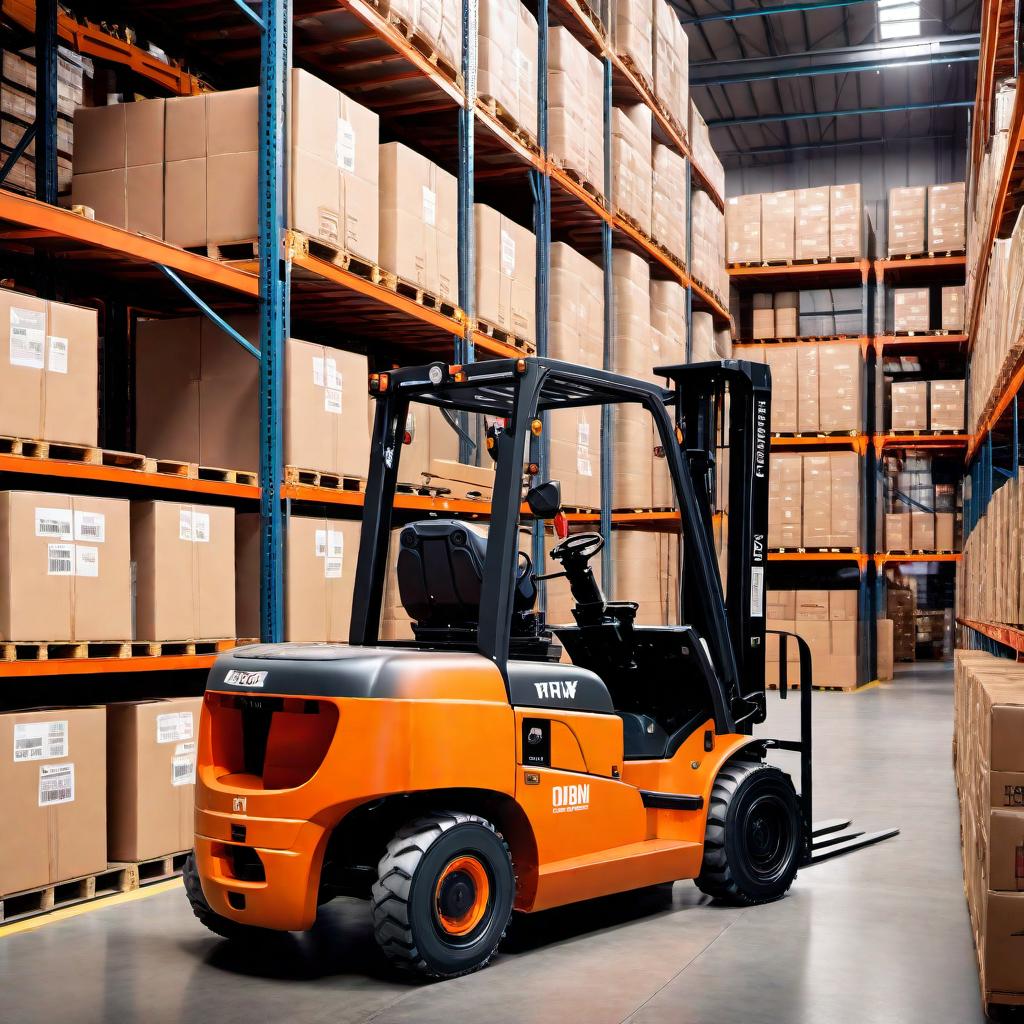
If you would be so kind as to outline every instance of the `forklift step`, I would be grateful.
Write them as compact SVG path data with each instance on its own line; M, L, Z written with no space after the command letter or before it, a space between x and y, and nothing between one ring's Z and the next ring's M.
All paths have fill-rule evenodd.
M900 830L896 828L867 834L857 833L838 836L832 845L821 848L816 844L811 854L810 863L816 864L828 859L872 845L876 844L899 834Z
M813 823L812 831L812 835L815 839L822 836L841 831L849 827L852 823L852 819L828 819Z
M699 810L705 805L702 795L680 794L641 790L640 793L644 807L659 809L684 810Z

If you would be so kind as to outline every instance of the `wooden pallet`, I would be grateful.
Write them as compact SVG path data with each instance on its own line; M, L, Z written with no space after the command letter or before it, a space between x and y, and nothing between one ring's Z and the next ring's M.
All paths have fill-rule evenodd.
M653 82L647 73L639 69L633 57L625 53L616 53L618 59L622 64L639 82L650 98L654 101Z
M514 346L526 355L531 356L537 352L535 343L522 338L483 319L478 319L476 329L480 332L497 341Z
M888 432L889 436L904 438L923 438L953 435L960 436L966 434L966 430L962 429L913 430L894 430L890 429Z
M837 686L825 684L819 684L815 683L812 688L815 691L826 691L852 693L865 689L869 684L863 683L852 686ZM799 682L789 682L787 685L789 690L800 690L801 686ZM766 689L773 690L777 690L781 687L775 683L767 683Z
M211 243L185 247L186 251L222 262L236 262L249 263L259 258L259 248L258 239L254 238L229 242Z
M196 469L198 479L254 486L258 485L258 474L254 472L216 467L198 465Z
M839 257L814 257L810 258L762 261L739 261L727 263L727 268L762 268L769 269L777 267L806 266L825 266L837 264L853 264L861 262L862 256L843 256Z
M0 643L0 662L22 662L33 661L101 659L121 659L166 656L199 655L212 655L239 645L239 640L232 638L214 640L157 642L143 641L88 641L66 642L32 641L13 641Z
M579 189L587 194L599 205L604 209L608 209L608 201L604 194L580 172L570 165L565 163L562 159L549 153L548 158L557 169L572 181Z
M36 459L50 459L96 465L102 464L102 450L94 446L63 443L7 436L2 436L0 440L0 453Z
M373 283L380 284L383 272L379 265L326 240L303 234L295 231L289 232L293 255L300 256L308 255L321 260Z
M319 487L334 490L339 490L355 492L364 492L366 487L365 479L347 476L316 470L285 466L285 484Z
M389 10L386 15L388 22L400 32L409 44L414 49L453 84L464 92L464 79L460 68L436 49L436 43L424 35L418 27L411 24L404 16L393 10Z
M795 337L777 337L753 339L744 339L735 343L747 345L807 343L836 343L856 341L860 336L846 335L802 335Z
M848 431L820 432L772 432L771 438L791 438L797 440L803 438L812 439L810 438L842 441L860 436L859 432L855 430Z
M135 657L157 657L180 656L213 655L240 645L235 638L223 639L166 641L133 641L128 645L130 649L128 656Z
M192 851L186 850L143 861L113 864L110 868L123 870L127 873L128 891L170 879L181 875L186 860Z
M857 555L862 553L861 547L802 547L770 547L768 552L778 554L844 554Z
M483 109L493 119L500 124L522 145L537 155L541 153L536 137L518 122L504 106L493 97L485 95L477 96L476 105Z
M431 292L388 271L382 269L380 273L380 283L389 290L403 296L411 299L425 308L433 310L461 322L463 316L462 311L456 302L441 298Z
M958 250L930 251L913 254L891 254L887 256L887 261L891 262L896 261L909 261L926 258L947 258L965 256L965 249L956 249Z

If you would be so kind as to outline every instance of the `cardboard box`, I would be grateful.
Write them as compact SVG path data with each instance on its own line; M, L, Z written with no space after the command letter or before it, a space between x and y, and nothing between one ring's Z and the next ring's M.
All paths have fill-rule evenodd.
M771 618L796 621L796 610L797 592L793 590L768 590L766 594L766 617Z
M876 620L876 676L881 681L891 680L894 675L894 645L893 620L886 618Z
M965 382L961 380L931 380L929 384L930 407L929 426L931 430L962 431L965 427Z
M933 513L913 511L910 515L911 523L911 543L913 550L934 551L936 538L935 533L935 522Z
M856 184L830 186L829 191L830 256L833 260L845 258L860 258L863 254L861 186Z
M1024 943L1024 893L1002 893L986 892L980 897L984 902L984 913L980 916L981 928L978 940L982 977L982 989L986 998L998 997L998 993L1017 994L1024 992L1024 981L1021 976L1020 967L1021 948Z
M460 68L462 59L462 0L389 0L389 9L392 15L397 14L416 30L416 34L426 40L436 52L454 68Z
M795 591L796 613L795 617L798 622L828 622L830 615L830 595L828 590L799 590Z
M612 108L611 164L612 168L612 205L615 212L625 216L637 225L643 233L650 234L652 227L652 125L650 108L642 103L628 106Z
M827 685L836 687L851 688L855 687L859 684L858 669L858 659L856 655L831 654L828 660L826 671L827 675L823 678L820 674L816 674L815 679Z
M111 641L131 639L131 591L129 541L129 504L127 500L27 491L0 491L0 640L31 642Z
M45 300L0 288L0 323L7 325L8 341L0 358L0 434L19 437L94 446L98 440L97 310Z
M965 182L959 182L945 185L933 185L928 187L928 251L940 254L965 250Z
M399 143L380 145L380 238L379 263L383 269L441 299L454 303L458 303L458 269L457 244L458 190L456 178L416 152Z
M770 548L799 548L802 544L802 456L797 453L773 452L770 456L769 491L769 513L768 542ZM779 614L779 618L796 618L794 614Z
M433 483L447 487L451 492L451 496L456 498L490 500L493 492L495 476L494 464L477 466L469 465L456 460L435 459L431 460L429 476Z
M891 386L891 430L926 430L928 426L928 381L915 381L902 383L893 382Z
M779 338L794 338L799 336L799 292L776 292L774 298L774 308L775 336Z
M653 30L654 10L650 0L613 0L611 7L610 39L615 53L628 58L637 73L649 84L654 82Z
M208 640L235 637L235 589L234 510L229 507L196 505L165 501L135 501L131 503L131 549L135 567L135 618L134 639L150 641Z
M761 261L761 193L730 197L726 201L725 214L727 245L727 262L732 263L756 263Z
M762 260L769 262L791 260L795 258L795 192L791 190L761 194L761 240Z
M599 266L563 242L553 242L550 251L549 318L549 353L552 358L593 366L603 365L604 351L604 274Z
M141 861L192 848L194 836L194 791L201 696L108 704L106 713L107 854L111 861Z
M828 186L822 187L801 189L796 192L795 250L795 259L830 259L830 191Z
M954 530L954 524L955 518L954 513L936 512L935 517L935 551L955 551Z
M859 617L859 594L857 590L847 589L843 590L829 590L829 615L830 621L856 621Z
M829 521L828 546L840 548L856 548L860 546L860 458L854 451L832 452L828 457L829 463Z
M536 239L532 232L487 206L477 203L474 207L476 251L476 316L522 340L531 342L535 340Z
M692 329L691 362L713 361L717 359L713 318L711 314L703 311L693 311L691 320Z
M401 448L398 474L399 482L422 486L425 474L429 473L432 459L446 459L457 462L459 447L459 438L457 433L444 417L438 408L415 402L410 404L406 422L405 441ZM375 403L371 403L370 420L372 424Z
M856 619L850 620L834 620L830 620L830 633L831 655L845 658L851 657L856 658L858 651L859 623Z
M997 892L1024 892L1024 813L1014 809L992 809L982 814L982 822L986 829L987 849L986 881L989 890Z
M964 286L957 285L955 286L944 286L941 290L941 329L958 333L964 330L965 322L964 299Z
M812 456L808 455L803 457L803 546L810 548L825 548L831 546L831 459L827 456Z
M922 186L907 187L890 189L888 200L888 223L887 242L889 255L916 255L925 252L926 232L925 228L926 188Z
M771 428L774 433L796 433L799 428L798 403L798 350L794 345L767 346L764 351L764 360L771 368L772 388Z
M856 344L818 344L819 420L819 429L824 432L860 431L863 423L862 410L862 388L863 366L860 347Z
M910 513L886 513L885 518L885 546L887 551L894 552L908 552L912 550L911 537L911 522Z
M477 95L495 100L531 138L536 139L538 130L537 94L538 30L536 19L519 0L483 0L478 7L478 50Z
M927 332L930 326L930 288L897 288L893 290L893 314L894 332Z
M652 347L652 367L687 363L686 315L686 293L682 285L674 281L651 279L650 284L650 316Z
M687 200L686 167L684 158L668 147L659 143L653 145L652 208L651 237L659 243L683 265L686 259L686 206Z
M688 54L688 37L674 9L666 2L655 0L653 7L654 33L653 58L653 75L654 95L681 128L687 124L689 99L688 80L689 61Z
M775 325L774 296L770 293L755 293L752 297L752 340L772 339L777 337Z
M614 372L647 380L653 380L654 357L650 321L650 265L641 257L624 249L614 249L613 254L613 307L614 313L611 361ZM649 421L651 415L645 413Z
M567 508L577 507L591 509L601 509L600 467L601 409L598 405L575 409L557 410L549 413L547 430L549 438L549 478L560 481L562 505Z
M603 133L593 131L592 126L603 123L603 68L600 58L590 52L564 26L553 26L549 29L548 50L548 153L560 167L574 171L600 193L604 193Z
M4 808L8 821L17 825L0 830L0 896L35 888L104 870L107 864L105 754L105 709L101 707L68 707L57 709L38 709L0 714L0 790L4 795Z
M798 432L817 433L820 427L819 384L819 353L817 345L800 345L797 351L797 388L798 410Z

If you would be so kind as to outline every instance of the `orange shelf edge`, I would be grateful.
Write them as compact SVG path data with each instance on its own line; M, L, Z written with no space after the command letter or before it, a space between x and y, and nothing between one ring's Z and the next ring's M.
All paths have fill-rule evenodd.
M133 672L207 669L213 665L216 654L202 655L175 655L120 658L83 658L13 661L0 661L0 678L16 678L61 675L85 675Z
M999 624L986 622L958 616L956 620L958 624L968 627L1001 643L1020 653L1024 653L1024 631L1015 627Z

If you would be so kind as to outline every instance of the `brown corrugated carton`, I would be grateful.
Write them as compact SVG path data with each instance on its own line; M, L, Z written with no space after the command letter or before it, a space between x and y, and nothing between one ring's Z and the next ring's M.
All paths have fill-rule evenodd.
M623 249L614 249L613 254L613 280L614 312L611 365L615 372L651 380L654 364L650 320L650 267L642 257Z
M830 633L831 655L844 658L855 657L858 653L859 622L855 619L852 620L830 620Z
M653 31L654 10L652 0L613 0L611 7L610 40L615 51L620 57L625 57L648 85L652 85L654 80Z
M765 346L764 361L771 367L772 385L771 428L773 433L795 433L799 431L798 404L798 352L794 345Z
M445 487L453 498L489 501L492 497L495 475L494 463L477 466L466 464L457 460L448 460L432 458L428 478L433 484Z
M857 590L846 589L842 590L829 590L829 617L831 621L856 621L859 617L859 594Z
M610 590L611 599L636 601L638 605L637 622L647 625L663 625L676 620L677 602L673 592L678 586L678 536L667 533L647 533L642 531L616 530L612 535L614 575Z
M366 478L369 464L369 406L366 356L295 339L288 339L286 345L284 463L289 466L318 470L358 478Z
M612 108L612 145L611 154L612 176L612 210L633 222L646 234L651 233L652 217L652 148L650 108L642 103L629 106Z
M600 58L590 52L564 26L550 28L548 46L548 154L560 167L574 171L600 193L604 194L603 135L593 130L594 124L603 124L603 70Z
M775 336L779 338L794 338L799 336L799 293L790 291L774 293L774 308Z
M148 641L208 640L235 637L235 543L234 510L229 507L197 505L165 501L135 501L131 503L131 548L135 569L135 622L134 639Z
M984 892L980 897L984 902L984 913L981 917L978 939L979 954L981 959L982 986L987 999L1002 993L1018 995L1024 990L1020 969L1020 955L1021 935L1024 930L1024 893L1006 893Z
M716 345L713 318L711 314L703 311L693 311L691 321L692 327L691 362L713 361L718 359Z
M827 663L827 676L823 678L820 674L815 678L828 685L837 687L852 688L858 686L858 659L856 655L849 655L831 654Z
M893 290L893 316L894 332L924 332L930 329L930 288L897 288Z
M601 410L598 405L575 409L553 411L548 414L549 456L549 478L560 481L562 505L568 508L576 507L594 509L601 508L600 478Z
M774 296L770 293L754 293L752 297L752 340L772 339L777 337L775 323Z
M830 507L829 546L840 548L855 548L860 546L860 457L854 452L833 452L828 456L830 463Z
M886 618L876 620L876 676L881 681L891 680L894 674L893 639L893 620Z
M935 522L933 513L913 511L910 515L911 523L911 545L913 550L935 551Z
M650 315L652 350L652 366L680 364L687 362L686 343L686 292L682 285L675 281L663 280L650 280Z
M537 103L538 29L536 19L519 0L483 0L478 7L478 53L477 92L479 96L496 101L526 133L536 140L538 122Z
M891 430L926 430L928 426L928 381L916 381L900 383L893 382L891 386Z
M955 252L965 249L965 182L959 182L950 184L928 186L928 251L935 253Z
M863 368L860 345L845 343L818 345L819 391L819 429L824 432L860 431L862 423L862 384Z
M929 430L959 431L965 429L965 382L961 380L931 380L929 384L930 407Z
M458 460L459 439L457 433L444 417L438 408L418 403L411 403L407 417L405 436L400 455L398 474L399 482L423 486L423 475L429 472L431 459L445 459L453 461ZM373 407L376 403L372 403L369 411L371 424L375 411Z
M766 617L790 620L796 620L796 610L797 592L793 590L768 590L766 598Z
M668 147L660 144L653 145L652 207L652 238L663 245L681 264L686 262L686 206L687 198L685 159Z
M194 839L194 791L201 696L108 704L106 710L107 854L111 861L141 861L190 849Z
M761 241L762 259L769 262L791 260L795 258L795 192L791 190L761 194Z
M4 812L9 823L18 823L0 830L0 897L104 870L107 865L105 750L105 707L67 707L58 709L38 709L0 714L0 775L0 790L4 795Z
M812 259L829 259L830 253L829 211L829 186L796 190L795 258L799 260Z
M727 262L732 263L761 262L761 193L747 194L726 199L725 213L727 246Z
M773 548L799 548L802 544L802 456L797 453L776 453L770 455L769 496L769 546ZM794 618L796 613L791 615L779 614L780 618Z
M911 537L911 521L909 513L885 513L885 546L887 551L899 552L912 550Z
M96 310L49 301L0 288L0 323L7 325L8 342L0 359L0 434L27 438L86 445L97 445L97 315Z
M129 541L129 502L125 500L39 492L5 491L0 492L0 639L8 641L49 642L128 640L131 636L131 591Z
M965 324L964 305L964 285L944 286L941 290L941 329L954 332L962 332Z
M463 6L461 0L389 0L389 11L391 15L397 15L416 31L417 35L425 39L438 54L453 68L460 69L462 58L462 14Z
M614 474L612 492L613 509L645 509L654 507L654 460L652 456L652 419L649 412L641 407L632 405L618 405L613 408L613 446L612 453Z
M819 385L819 354L817 345L800 345L797 350L798 432L817 432L820 428Z
M858 184L830 186L829 193L830 212L829 216L830 230L829 250L832 259L859 258L863 255L861 188Z
M1024 855L1021 851L1024 846L1024 813L1015 809L991 809L982 813L982 822L985 827L987 842L987 862L985 866L987 884L990 891L1005 892L1024 892Z
M673 7L664 0L654 0L653 86L655 96L680 127L685 130L688 118L689 91L688 86L688 37Z
M922 186L907 187L890 189L888 199L888 222L887 243L889 255L915 255L925 252L926 232L926 188Z
M604 302L603 271L599 266L563 242L553 242L550 251L549 318L549 353L552 358L594 366L603 366Z
M477 271L476 276L476 316L521 339L533 342L535 334L536 239L532 232L487 206L477 203L474 207Z
M458 216L458 188L456 178L416 152L399 143L388 143L379 147L380 171L380 237L379 266L405 281L449 302L458 302L457 220Z
M809 548L823 548L831 546L831 459L827 456L804 455L803 460L803 545Z
M936 512L935 517L935 551L951 551L955 549L954 535L955 513Z

